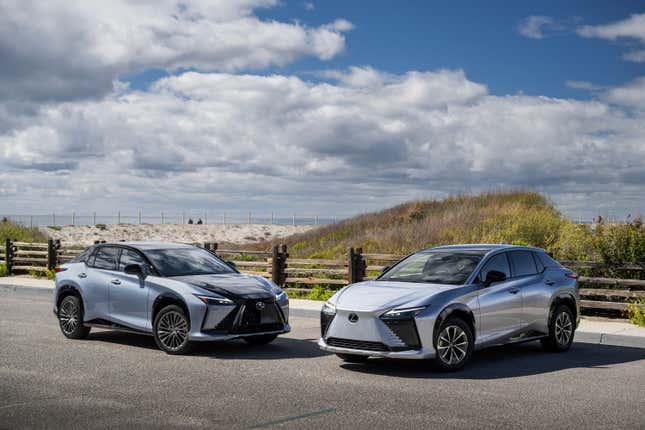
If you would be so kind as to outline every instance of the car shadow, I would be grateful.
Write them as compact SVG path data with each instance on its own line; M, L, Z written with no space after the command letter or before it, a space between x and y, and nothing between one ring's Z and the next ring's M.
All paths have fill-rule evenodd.
M341 367L350 371L406 378L419 378L442 379L442 378L479 380L508 378L548 373L566 369L579 368L601 368L615 364L626 363L645 359L645 349L583 343L574 343L569 351L562 353L552 353L544 351L538 342L495 347L475 352L464 368L456 372L444 373L433 370L431 365L428 361L381 359L373 358L362 364L343 363Z
M196 342L195 347L190 355L207 357L215 359L275 360L320 357L330 354L321 350L313 340L299 339L281 336L268 345L252 345L240 340L235 340L219 342ZM116 331L92 331L86 340L106 342L135 347L159 350L152 336Z

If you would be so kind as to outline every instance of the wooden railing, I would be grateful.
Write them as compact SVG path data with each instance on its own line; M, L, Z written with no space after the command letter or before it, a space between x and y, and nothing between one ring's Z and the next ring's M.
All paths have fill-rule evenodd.
M375 279L382 270L402 259L404 255L377 253L363 253L361 248L349 248L346 258L328 259L312 259L290 258L285 245L273 247L270 251L219 249L217 243L208 242L201 244L195 244L211 251L225 260L233 261L241 272L266 277L287 290L303 292L311 291L312 286L319 285L332 289L338 289L351 283ZM580 286L581 306L585 311L613 313L622 312L626 310L631 299L645 297L645 265L627 264L610 266L603 263L593 262L563 261L564 266L576 270L611 271L611 273L637 273L639 279L591 276L580 276L579 280ZM46 243L34 243L6 240L4 246L0 251L0 261L5 262L8 274L31 272L45 272L52 269L57 265L69 261L83 251L76 247L63 247L59 241L50 240Z

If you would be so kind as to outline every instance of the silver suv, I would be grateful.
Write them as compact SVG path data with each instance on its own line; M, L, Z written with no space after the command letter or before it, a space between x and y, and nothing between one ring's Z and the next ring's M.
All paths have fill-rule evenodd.
M321 335L319 345L322 349L336 353L342 360L361 363L371 356L413 359L432 359L440 370L457 370L469 360L474 350L494 345L539 340L550 351L565 351L570 348L579 319L579 299L577 274L565 268L546 254L543 249L505 245L460 245L430 248L412 254L385 271L375 280L352 284L339 291L324 304L321 313Z

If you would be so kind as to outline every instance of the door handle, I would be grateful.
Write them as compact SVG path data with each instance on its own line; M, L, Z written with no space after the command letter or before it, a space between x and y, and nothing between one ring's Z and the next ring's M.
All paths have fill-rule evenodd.
M545 283L546 285L551 286L555 284L555 281L550 280L546 280Z
M516 294L520 291L519 288L512 288L507 291L512 294Z
M86 278L87 276L87 274L85 273L79 273L77 276L80 278Z
M115 285L120 285L121 283L122 282L118 279L115 279L111 280L111 283Z

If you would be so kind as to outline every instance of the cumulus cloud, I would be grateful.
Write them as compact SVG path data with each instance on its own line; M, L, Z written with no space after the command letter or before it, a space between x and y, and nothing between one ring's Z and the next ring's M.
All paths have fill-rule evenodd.
M157 81L148 91L116 91L102 99L60 103L43 108L34 120L0 136L0 206L55 207L67 197L95 208L175 206L209 208L230 207L269 210L282 206L298 212L343 213L379 208L389 203L433 195L511 187L530 187L548 192L569 211L588 207L603 192L601 203L634 210L645 197L643 181L645 117L639 110L627 113L630 89L609 91L596 102L541 97L489 95L486 86L472 81L460 69L390 75L366 67L334 72L331 82L311 82L294 76L188 72ZM571 199L569 195L586 196L587 200Z
M573 80L569 80L565 82L565 85L570 88L582 90L592 91L596 91L601 89L604 87L591 83L592 82Z
M352 24L343 19L318 27L309 27L296 23L262 20L253 14L256 9L278 5L278 0L219 0L215 1L191 0L132 1L126 0L73 2L61 0L42 1L32 0L0 0L0 51L3 57L0 72L0 99L37 100L75 100L107 94L114 89L116 79L122 74L139 72L152 67L171 71L190 68L206 71L232 71L259 69L271 66L282 66L300 57L311 56L324 60L330 59L345 49L344 32L351 29Z
M645 110L645 77L641 77L625 85L609 89L604 93L603 98L608 102L624 106Z
M545 31L554 26L554 20L550 17L546 16L532 15L520 21L517 27L518 33L525 37L535 39L541 39L545 37Z
M635 40L645 47L645 13L640 14L632 14L629 18L611 23L602 25L588 25L579 27L576 31L578 35L588 38L598 38L615 41L622 38ZM623 57L626 60L636 62L645 62L645 50L637 50L625 53Z

